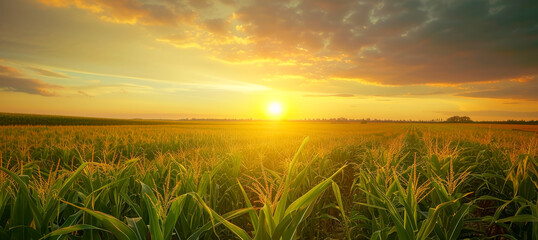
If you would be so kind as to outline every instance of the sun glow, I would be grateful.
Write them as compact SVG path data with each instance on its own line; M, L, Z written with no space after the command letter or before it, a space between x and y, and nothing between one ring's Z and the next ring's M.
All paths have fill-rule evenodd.
M274 117L278 117L282 115L283 109L282 104L278 102L273 102L271 103L270 103L267 109L268 113L269 116Z

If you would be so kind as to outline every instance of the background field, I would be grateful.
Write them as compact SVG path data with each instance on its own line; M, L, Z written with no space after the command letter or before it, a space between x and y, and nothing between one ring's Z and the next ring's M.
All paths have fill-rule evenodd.
M497 236L514 239L535 239L538 234L537 196L538 176L536 126L469 124L339 123L291 122L194 122L190 121L153 125L98 126L0 126L0 186L0 239L32 239L60 237L72 239L144 239L149 235L153 239L241 238L274 239L326 239L454 239L467 238L484 239Z

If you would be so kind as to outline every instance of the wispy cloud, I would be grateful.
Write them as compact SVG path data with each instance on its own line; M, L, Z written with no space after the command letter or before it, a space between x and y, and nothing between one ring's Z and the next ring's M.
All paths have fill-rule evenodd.
M38 74L49 77L60 78L68 78L68 76L64 74L56 72L49 70L44 69L35 67L30 67L27 69L29 69L33 71Z
M30 78L16 69L12 67L8 66L0 65L0 87L3 91L20 92L44 96L58 96L55 91L55 90L63 88L62 86L51 84L46 83L38 79Z
M139 93L146 94L153 93L157 90L149 86L134 84L127 83L109 84L104 84L98 83L96 84L71 87L71 91L75 91L79 94L90 97L107 94L120 94Z
M100 16L101 19L112 22L132 24L155 25L174 25L191 22L195 19L196 15L185 1L150 1L128 0L115 1L103 0L37 0L40 2L49 6L62 7L67 7L74 6L78 8L87 10Z
M461 96L479 98L509 99L528 100L534 101L538 101L538 79L534 78L530 78L526 77L524 81L517 81L509 80L501 81L489 84L485 89L484 86L472 85L463 85L468 88L462 92L457 94L457 96Z
M518 118L525 118L529 119L538 118L538 111L503 111L486 110L482 111L437 111L436 113L442 114L446 116L452 116L456 115L460 116L465 115L463 116L484 117L495 117Z
M302 96L307 97L339 97L343 98L354 97L356 96L353 94L347 94L344 93L340 94L306 94Z

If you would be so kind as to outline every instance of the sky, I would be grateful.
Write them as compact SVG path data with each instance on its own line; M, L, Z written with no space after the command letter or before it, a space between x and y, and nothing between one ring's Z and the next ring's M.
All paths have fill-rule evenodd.
M124 118L216 118L291 119L344 117L349 118L405 119L422 120L443 119L455 115L468 115L474 120L538 119L538 1L528 0L293 0L0 0L0 112L29 113ZM268 107L276 102L282 106L283 112L278 116L269 115Z

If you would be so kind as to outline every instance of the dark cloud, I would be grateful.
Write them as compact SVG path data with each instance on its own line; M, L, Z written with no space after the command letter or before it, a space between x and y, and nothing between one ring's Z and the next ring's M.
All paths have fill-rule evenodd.
M195 8L200 9L205 9L210 7L211 5L212 7L213 2L209 0L188 0L188 3Z
M295 6L289 7L289 2L277 1L262 1L238 10L238 19L245 24L244 30L257 40L258 45L253 49L265 49L258 52L257 56L265 57L274 55L289 56L308 54L314 56L341 56L341 62L351 61L351 64L330 65L325 61L318 62L311 68L323 68L328 76L359 78L378 83L398 85L432 83L458 83L488 81L517 77L523 75L538 73L538 23L538 5L536 1L488 1L484 0L468 1L390 1L301 1Z
M231 29L231 23L228 21L224 19L209 19L203 21L203 25L202 26L210 32L216 34L220 35L224 35L228 34L230 29Z
M510 1L500 1L478 0L474 1L368 0L339 0L333 1L307 0L301 1L255 1L251 4L243 4L234 14L238 31L229 34L247 39L249 43L223 43L205 42L207 48L220 57L229 61L244 61L262 59L271 59L304 63L307 67L283 69L284 73L307 76L314 75L319 79L334 77L355 78L383 84L398 85L437 83L454 84L508 79L538 73L538 23L538 4L533 0Z
M24 75L14 68L7 66L0 65L0 89L5 91L20 92L31 94L46 96L58 96L53 90L63 87L56 85L48 84L40 80L36 79L29 78Z
M417 13L426 8L430 17L417 28L409 28L405 36L397 36L378 38L375 45L380 52L377 56L355 59L356 66L342 75L348 76L360 76L380 82L391 84L450 83L457 83L487 81L511 78L531 74L536 74L538 70L538 59L534 56L538 55L538 21L530 16L538 15L538 4L534 1L428 1L420 8L416 8ZM377 24L371 26L375 29Z
M223 4L231 6L235 6L237 4L236 0L217 0Z
M283 75L298 75L313 80L337 78L354 79L388 85L416 85L432 83L455 84L496 81L538 74L538 2L534 0L445 0L308 0L289 1L283 0L222 1L160 0L149 1L133 0L109 1L102 0L39 0L50 5L61 6L75 6L93 11L102 16L120 22L134 22L148 25L161 24L185 26L188 22L193 30L189 36L181 27L173 37L159 38L179 47L198 47L219 58L229 62L260 62L271 67L272 72ZM218 8L225 2L234 12L226 17L215 18L212 13L220 12ZM491 95L487 92L466 94L487 97ZM497 91L502 96L509 94Z

